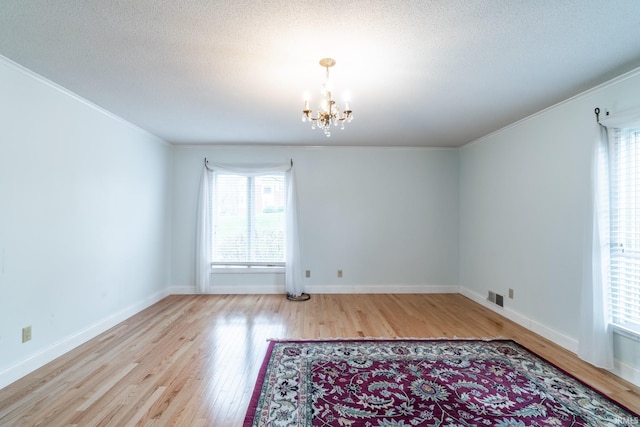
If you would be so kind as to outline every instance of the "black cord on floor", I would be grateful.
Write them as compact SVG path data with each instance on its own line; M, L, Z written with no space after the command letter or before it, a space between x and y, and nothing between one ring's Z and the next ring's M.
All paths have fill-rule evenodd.
M299 296L295 296L290 294L287 294L287 299L290 301L306 301L310 299L310 295L305 293L303 293Z

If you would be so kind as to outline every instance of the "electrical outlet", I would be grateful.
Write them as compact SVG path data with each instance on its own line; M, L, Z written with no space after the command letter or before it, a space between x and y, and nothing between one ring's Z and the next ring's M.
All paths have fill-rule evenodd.
M337 272L337 276L338 278L342 278L343 276L343 272L342 270L338 270Z
M306 270L305 275L306 278L309 278L310 276L310 270Z
M32 336L32 333L31 326L27 326L27 327L22 328L22 343L24 343L31 340Z
M515 298L514 297L514 290L511 288L509 288L508 293L508 297L511 299Z

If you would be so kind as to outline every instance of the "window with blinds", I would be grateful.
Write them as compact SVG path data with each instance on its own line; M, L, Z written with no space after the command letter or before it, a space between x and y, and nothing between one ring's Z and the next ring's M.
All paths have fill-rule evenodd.
M272 266L284 266L285 256L285 173L259 176L250 176L216 173L212 188L212 220L213 224L212 253L212 264L216 266L239 267Z
M610 146L610 227L611 246L610 295L611 311L614 324L629 330L640 333L640 129L616 129L614 141Z

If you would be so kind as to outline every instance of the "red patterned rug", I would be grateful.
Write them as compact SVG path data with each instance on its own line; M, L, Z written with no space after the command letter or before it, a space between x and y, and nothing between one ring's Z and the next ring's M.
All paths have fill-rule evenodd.
M407 427L414 426L442 427L447 426L640 426L640 416L621 406L513 341L503 340L333 340L329 341L271 341L243 426Z

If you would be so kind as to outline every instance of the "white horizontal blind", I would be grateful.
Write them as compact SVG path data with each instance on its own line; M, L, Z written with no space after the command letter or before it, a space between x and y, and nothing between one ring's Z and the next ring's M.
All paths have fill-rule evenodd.
M285 216L284 212L285 202L285 181L284 172L269 175L249 176L232 174L216 173L213 186L212 209L213 216L212 261L216 265L239 266L284 265L285 257Z
M615 132L614 142L610 145L611 229L611 265L610 278L611 282L610 293L611 312L614 324L640 333L640 129L610 129L609 132Z

